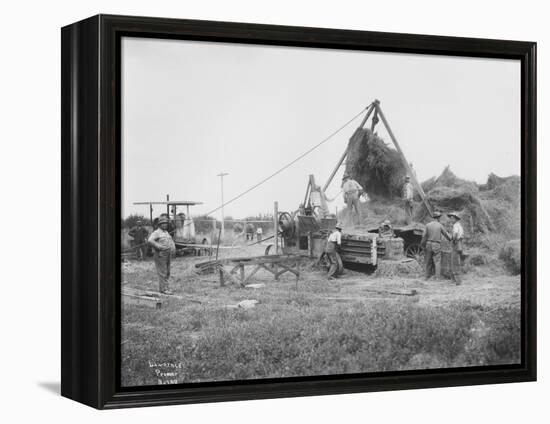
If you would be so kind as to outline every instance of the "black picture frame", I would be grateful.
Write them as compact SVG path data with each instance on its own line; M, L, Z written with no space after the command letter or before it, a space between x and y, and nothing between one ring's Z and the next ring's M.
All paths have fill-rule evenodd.
M331 394L467 385L536 381L536 42L526 42L266 25L141 17L98 15L62 28L62 76L61 108L62 182L62 288L62 357L61 394L98 409ZM128 36L272 45L472 57L518 59L521 63L521 144L522 266L521 365L458 368L439 370L309 377L285 379L207 383L170 386L120 387L120 181L121 176L120 119L120 39Z

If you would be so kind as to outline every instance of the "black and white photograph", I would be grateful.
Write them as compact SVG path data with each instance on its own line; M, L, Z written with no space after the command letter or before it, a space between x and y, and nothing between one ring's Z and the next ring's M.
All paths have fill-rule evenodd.
M230 43L126 36L121 39L121 276L120 383L123 388L181 384L516 365L521 363L521 64L519 60Z

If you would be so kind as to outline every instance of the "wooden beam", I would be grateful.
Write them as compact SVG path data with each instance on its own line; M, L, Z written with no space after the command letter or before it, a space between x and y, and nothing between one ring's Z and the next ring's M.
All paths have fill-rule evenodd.
M276 200L274 203L274 214L273 218L274 228L275 251L275 255L278 255L278 227L278 203Z
M324 193L332 181L335 175L346 158L349 148L349 141L346 148L329 177L323 188ZM351 141L358 130L362 129L370 116L374 108L374 103L371 103L368 108L365 116L360 125L356 130L352 136L350 140Z
M123 292L123 300L124 304L145 305L159 310L162 306L162 300L157 297L147 296Z
M394 135L392 130L387 120L380 107L380 103L377 99L374 104L381 119L384 124L393 143L395 147L398 152L404 166L423 202L430 216L433 216L432 208L427 198L427 197L417 179L410 165L406 159L402 150L397 140Z

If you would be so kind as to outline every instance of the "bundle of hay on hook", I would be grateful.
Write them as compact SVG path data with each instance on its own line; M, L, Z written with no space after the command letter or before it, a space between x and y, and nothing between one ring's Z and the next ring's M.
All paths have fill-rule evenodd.
M374 134L368 129L357 129L351 138L348 145L348 152L345 172L361 184L371 199L390 199L400 197L405 177L407 173L399 154L395 149L389 147L378 135Z

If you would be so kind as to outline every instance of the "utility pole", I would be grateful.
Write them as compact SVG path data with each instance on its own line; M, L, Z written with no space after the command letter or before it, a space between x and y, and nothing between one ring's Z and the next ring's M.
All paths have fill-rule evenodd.
M221 173L216 176L219 176L221 180L221 234L220 232L222 240L224 237L224 189L223 182L224 176L228 176L228 173L221 172Z

